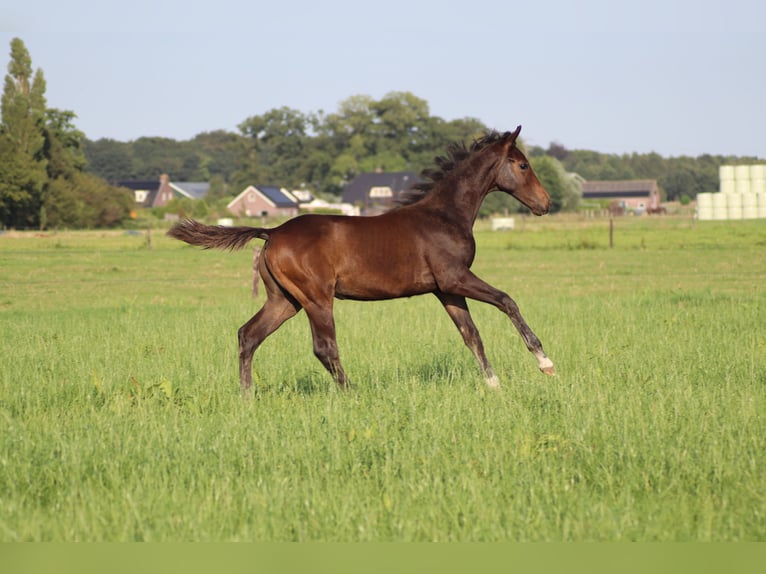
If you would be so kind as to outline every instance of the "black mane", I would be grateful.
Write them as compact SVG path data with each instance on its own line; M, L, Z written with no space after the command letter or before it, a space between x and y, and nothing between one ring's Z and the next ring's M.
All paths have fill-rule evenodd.
M408 190L404 192L396 199L396 203L400 206L410 205L419 201L429 194L440 181L468 157L490 145L511 136L511 132L500 133L494 130L477 139L468 147L463 143L452 143L446 148L447 156L439 156L434 159L437 168L426 168L420 174L426 181L414 185Z

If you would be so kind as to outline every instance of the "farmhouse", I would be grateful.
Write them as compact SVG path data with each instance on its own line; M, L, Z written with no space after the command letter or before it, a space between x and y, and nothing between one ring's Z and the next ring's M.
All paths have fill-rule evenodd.
M244 216L251 217L292 217L297 215L299 210L299 201L286 190L275 186L256 186L250 185L227 205L227 209L234 215L240 217Z
M342 201L359 207L364 215L372 215L380 213L393 207L396 197L411 188L415 184L421 182L419 176L413 172L371 172L360 174L347 184L343 192Z
M640 214L649 211L658 210L660 206L660 194L656 180L621 180L619 181L586 181L582 183L582 197L586 200L608 200L610 204L623 210L628 209Z
M154 192L158 186L157 180L123 180L114 182L116 186L129 189L133 192L135 202L136 206L143 207L146 200L150 193Z
M176 198L181 199L186 198L195 200L204 198L210 187L208 182L171 182L168 174L163 174L158 182L154 180L127 180L115 182L118 186L127 188L133 191L135 200L137 206L150 208L166 206L170 200Z

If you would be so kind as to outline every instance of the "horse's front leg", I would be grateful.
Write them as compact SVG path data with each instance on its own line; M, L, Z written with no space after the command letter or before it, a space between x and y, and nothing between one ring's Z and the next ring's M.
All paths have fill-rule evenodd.
M472 319L466 302L465 297L438 292L434 293L440 301L458 329L466 345L473 353L481 368L487 385L492 389L500 387L499 380L488 360L484 351L484 347L479 332Z
M468 268L457 274L439 283L441 289L448 293L465 297L491 304L503 311L509 317L521 336L528 350L535 356L540 370L547 375L555 375L554 364L544 351L542 344L538 338L524 320L516 303L509 295L491 286L472 273Z
M544 373L548 375L556 375L554 364L546 354L543 349L542 343L525 322L516 303L507 294L503 293L503 297L498 307L504 310L511 320L521 335L529 351L534 355L538 362L539 369Z

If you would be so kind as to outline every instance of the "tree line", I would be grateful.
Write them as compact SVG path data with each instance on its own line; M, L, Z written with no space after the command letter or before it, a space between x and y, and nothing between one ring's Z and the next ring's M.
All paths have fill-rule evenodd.
M158 174L167 172L177 181L211 181L212 198L232 197L251 184L275 184L294 189L305 188L319 195L338 197L346 184L358 174L375 170L419 172L432 165L435 157L442 154L451 142L467 142L487 132L489 128L475 117L448 121L429 114L427 102L408 92L391 92L379 100L361 94L342 101L334 114L306 113L285 107L248 118L239 125L239 133L220 131L202 133L187 141L147 137L128 142L105 139L84 142L89 170L107 180L158 178ZM694 199L698 193L718 190L719 165L738 163L763 163L759 158L714 155L686 156L665 158L656 153L606 154L588 150L570 150L558 142L553 142L546 148L535 146L527 150L533 167L553 198L555 211L576 209L580 192L578 180L656 179L665 200L686 201ZM501 211L522 209L517 202L500 194L490 194L482 207L481 215Z
M110 139L89 140L75 125L76 113L47 107L43 71L33 70L30 56L20 38L11 41L11 56L3 92L0 131L0 224L4 227L108 227L123 224L134 208L132 194L116 184L125 180L157 180L165 172L175 181L207 181L212 187L207 201L214 212L222 210L228 200L250 184L277 185L291 189L307 189L319 196L336 199L355 175L374 170L419 172L433 165L434 156L442 155L451 142L469 142L488 131L488 127L474 117L446 120L430 114L428 103L410 92L392 92L379 99L359 94L342 101L335 112L303 112L284 106L243 120L236 133L224 130L202 133L187 141L158 137L143 137L127 143ZM537 146L527 150L534 169L553 199L554 210L576 210L580 194L577 174L586 180L657 179L666 200L692 199L702 191L715 191L718 186L718 165L746 161L753 164L758 159L715 156L664 158L657 154L610 155L586 150L569 150L555 141L546 149ZM521 209L519 203L504 194L489 194L480 215Z

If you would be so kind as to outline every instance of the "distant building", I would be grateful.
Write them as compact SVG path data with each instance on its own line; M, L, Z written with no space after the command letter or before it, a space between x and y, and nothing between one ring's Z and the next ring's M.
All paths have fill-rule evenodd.
M238 217L291 217L297 215L299 211L299 201L286 190L275 186L256 186L250 185L245 189L227 205L227 209L234 215Z
M343 191L342 202L351 204L360 208L363 214L368 215L380 213L392 208L395 204L395 200L399 195L408 190L414 185L422 181L420 177L414 172L372 172L360 174L347 184Z
M116 186L126 188L132 191L134 195L134 199L136 206L143 207L146 200L150 193L155 192L160 184L159 184L157 180L121 180L114 183Z
M609 200L610 204L616 207L633 211L637 213L642 213L659 209L660 205L660 193L656 180L622 180L620 181L586 181L582 183L582 199L587 200Z
M169 181L168 184L173 190L176 197L185 197L190 199L199 200L204 199L210 190L210 184L207 182L175 182Z
M357 216L361 214L360 208L348 203L333 203L317 198L316 198L309 202L300 204L300 208L302 212L336 213L349 216Z
M290 195L296 198L296 199L300 204L304 204L309 203L315 200L313 195L310 191L303 189L298 190L290 190Z
M180 199L186 198L196 200L204 198L209 191L210 185L206 182L171 182L168 174L162 174L159 181L155 180L125 180L116 182L117 186L128 188L133 191L135 200L137 206L152 208L166 206L170 200L175 198Z

